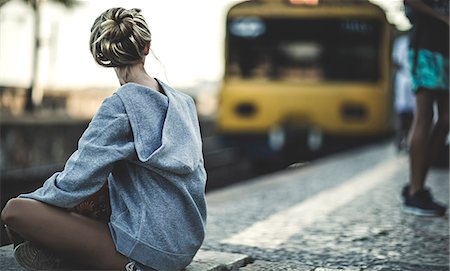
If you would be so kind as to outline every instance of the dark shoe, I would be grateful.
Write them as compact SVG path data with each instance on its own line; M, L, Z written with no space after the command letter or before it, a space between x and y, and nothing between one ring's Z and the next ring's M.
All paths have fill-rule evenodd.
M14 250L14 256L18 264L28 270L47 270L58 269L62 268L62 260L51 252L41 249L37 247L30 242L27 241L16 246Z
M413 195L409 196L408 188L404 187L402 193L404 197L404 211L407 213L419 216L441 216L445 215L446 211L446 207L434 201L431 194L428 190L424 189L417 192Z
M406 203L406 200L409 196L409 185L405 185L402 189L401 195L404 203Z

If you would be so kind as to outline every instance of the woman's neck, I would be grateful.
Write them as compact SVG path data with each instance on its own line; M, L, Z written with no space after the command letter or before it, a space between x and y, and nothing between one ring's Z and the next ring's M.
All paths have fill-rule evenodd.
M122 67L116 67L115 70L117 76L121 85L128 83L134 83L145 86L158 91L161 92L161 88L156 80L146 73L143 62L138 64Z

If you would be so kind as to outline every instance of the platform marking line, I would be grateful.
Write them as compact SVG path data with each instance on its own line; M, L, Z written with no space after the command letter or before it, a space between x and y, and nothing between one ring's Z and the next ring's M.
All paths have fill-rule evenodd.
M275 249L285 242L292 236L301 232L302 229L320 220L342 206L350 202L358 196L368 192L375 187L385 182L390 181L397 171L400 170L406 161L406 157L396 157L380 164L355 176L339 186L321 192L283 211L274 214L262 221L257 222L240 232L228 238L221 241L221 243Z

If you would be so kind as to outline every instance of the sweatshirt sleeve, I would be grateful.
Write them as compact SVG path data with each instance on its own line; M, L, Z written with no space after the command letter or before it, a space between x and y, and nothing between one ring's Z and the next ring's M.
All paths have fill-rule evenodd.
M128 118L121 100L116 94L105 100L78 142L78 148L70 157L66 163L63 171L56 173L44 182L42 187L30 193L20 195L19 198L29 198L41 201L53 205L65 208L71 208L80 203L87 197L99 190L106 181L113 167L115 162L131 158L135 153L133 138Z

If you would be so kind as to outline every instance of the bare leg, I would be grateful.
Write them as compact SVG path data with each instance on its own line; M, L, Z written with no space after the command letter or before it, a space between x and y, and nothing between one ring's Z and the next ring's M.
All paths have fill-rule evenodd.
M438 119L434 128L431 135L431 142L430 148L431 154L430 161L435 162L438 158L439 155L443 149L446 141L449 129L449 93L445 91L440 91L436 93L436 100L438 108Z
M396 146L399 151L402 150L406 150L407 148L407 143L408 135L411 129L412 122L414 114L412 111L405 111L407 112L402 112L397 114L396 134L395 137L396 142Z
M35 200L27 199L11 199L7 204L2 212L2 220L6 225L26 239L31 241L43 247L68 260L77 262L88 268L94 269L123 270L128 261L126 257L116 251L107 224L102 223L97 221Z
M432 125L433 113L433 98L429 90L420 90L416 95L416 112L414 116L414 121L411 134L409 154L410 158L410 196L424 187L425 180L429 165L430 154L429 150L430 138L430 133Z
M12 230L6 225L5 226L5 230L8 237L11 242L13 243L14 247L19 244L25 241L25 239L17 233Z

